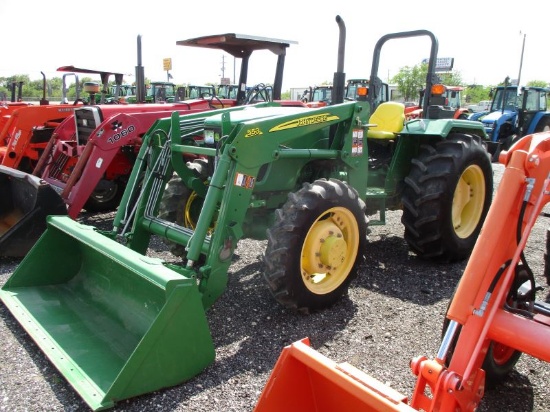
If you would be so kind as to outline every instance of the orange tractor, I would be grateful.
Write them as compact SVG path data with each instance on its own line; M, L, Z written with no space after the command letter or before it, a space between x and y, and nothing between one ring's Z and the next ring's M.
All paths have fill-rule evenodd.
M430 118L444 118L467 119L470 113L467 108L461 106L461 92L464 88L460 86L446 86L442 84L434 84L431 89L430 102L428 109L433 112ZM425 94L425 90L421 90L420 94L419 105L407 107L405 110L407 120L410 120L422 117L422 105L423 99Z
M77 85L77 98L73 103L51 104L46 100L46 81L44 76L44 96L39 106L32 105L18 108L3 118L3 126L0 130L0 165L30 173L32 172L55 130L66 118L71 116L75 109L84 105ZM74 76L78 85L78 77L75 72L100 74L106 86L110 76L115 75L117 85L122 82L122 74L103 71L79 69L72 66L70 72L63 75L63 101L66 101L66 76ZM58 71L68 71L67 66L59 67ZM95 89L91 89L90 97L95 94Z
M25 107L31 105L31 103L22 101L22 90L23 82L12 82L11 86L9 87L11 91L11 97L9 101L4 100L0 102L0 131L2 130L7 120L14 111L22 107Z
M337 364L311 348L307 339L292 344L284 349L256 406L255 412L287 410L314 411L318 412L339 410L358 411L474 411L483 397L486 386L495 384L512 370L522 353L550 363L550 304L536 299L537 285L524 253L529 236L538 218L547 215L542 211L550 200L550 132L542 132L521 138L506 152L501 152L499 160L505 167L501 182L478 239L453 297L447 309L440 348L433 360L421 355L411 361L410 366L417 380L411 397L405 396L347 363ZM547 231L547 250L545 256L545 274L548 278L550 263L550 231Z

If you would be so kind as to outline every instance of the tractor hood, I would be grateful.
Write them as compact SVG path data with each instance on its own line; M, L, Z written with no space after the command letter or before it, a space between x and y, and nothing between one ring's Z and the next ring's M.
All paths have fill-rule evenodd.
M242 110L231 112L230 117L230 121L232 125L245 122L251 120L256 121L259 119L263 119L283 115L291 115L297 113L303 113L312 110L306 107L286 106L269 106L257 107L251 106ZM215 128L221 126L223 113L209 116L205 121L205 128Z
M128 113L126 114L168 111L177 111L197 109L209 109L209 101L202 99L197 99L193 100L189 100L185 102L175 103L158 103L136 104L121 105L115 104L108 104L88 106L79 107L77 110L90 110L91 107L99 107L104 119L105 118L121 113Z
M503 111L498 111L492 112L486 115L482 120L483 123L493 123L496 121L505 121L511 119L515 117L516 113L515 111L505 110Z

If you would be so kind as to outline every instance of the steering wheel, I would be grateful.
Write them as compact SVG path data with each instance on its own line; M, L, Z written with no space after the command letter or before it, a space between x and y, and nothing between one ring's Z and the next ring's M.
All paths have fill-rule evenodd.
M268 88L264 83L259 83L253 87L249 90L244 101L244 105L253 104L256 99L261 100L258 98L262 97L265 102L269 101L269 97Z
M216 99L219 103L221 106L221 108L224 108L224 104L223 103L218 96L214 95L210 97L209 101L209 105L211 109L219 109L213 103L214 99Z

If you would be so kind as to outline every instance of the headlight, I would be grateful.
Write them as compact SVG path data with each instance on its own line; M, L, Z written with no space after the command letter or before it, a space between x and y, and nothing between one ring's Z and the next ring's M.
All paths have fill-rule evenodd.
M204 138L205 144L214 144L214 131L212 130L204 130Z
M494 130L495 125L494 122L486 122L488 123L484 123L484 126L487 131L491 131Z

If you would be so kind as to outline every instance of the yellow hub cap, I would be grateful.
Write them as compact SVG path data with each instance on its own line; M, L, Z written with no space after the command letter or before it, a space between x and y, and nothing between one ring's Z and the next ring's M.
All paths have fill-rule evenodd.
M459 180L453 197L452 212L452 220L454 229L457 236L461 238L467 238L474 232L480 220L483 209L486 193L484 174L481 168L476 165L470 165L462 174Z
M359 243L359 229L354 215L347 209L340 207L336 207L328 210L316 219L306 236L301 255L301 273L304 284L310 291L316 294L325 294L334 291L346 280L353 266L357 256Z

